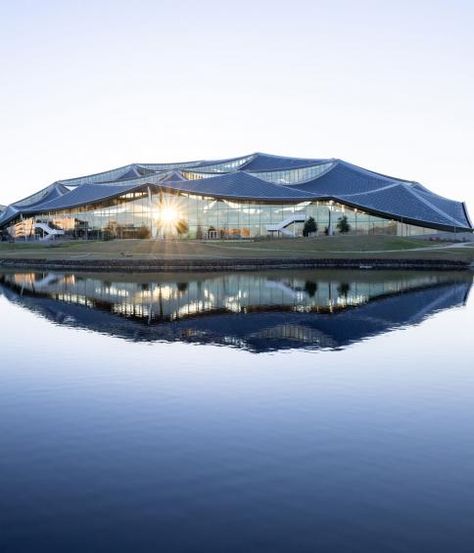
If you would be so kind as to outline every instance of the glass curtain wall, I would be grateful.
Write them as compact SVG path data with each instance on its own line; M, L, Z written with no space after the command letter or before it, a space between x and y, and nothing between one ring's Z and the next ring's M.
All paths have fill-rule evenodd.
M316 235L337 234L344 228L349 235L399 235L408 236L424 234L436 234L435 230L406 224L371 215L363 211L330 201L306 201L294 204L282 203L263 203L224 199L166 192L155 192L149 198L147 190L128 194L94 205L90 204L66 210L39 214L16 225L12 234L18 234L25 235L25 228L30 229L30 233L34 232L35 223L46 223L53 227L64 230L65 237L87 239L130 238L169 238L176 237L196 239L239 239L275 236L299 236L303 234L304 218L313 217L317 226ZM266 227L278 225L284 221L290 221L283 231L271 231ZM347 225L339 224L344 217Z

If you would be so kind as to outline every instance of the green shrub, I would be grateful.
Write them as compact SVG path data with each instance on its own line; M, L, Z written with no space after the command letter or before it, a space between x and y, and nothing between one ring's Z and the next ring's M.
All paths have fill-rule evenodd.
M350 231L351 227L346 216L345 215L339 218L336 226L340 233L347 233Z
M304 224L303 231L303 236L306 237L313 233L316 233L318 229L317 223L313 217L309 217L305 222Z

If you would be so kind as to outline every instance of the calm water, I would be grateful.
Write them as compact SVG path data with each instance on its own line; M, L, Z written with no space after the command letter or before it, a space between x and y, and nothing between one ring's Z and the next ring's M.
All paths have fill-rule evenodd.
M0 273L0 552L6 552L303 552L474 552L474 357L473 353L474 301L469 295L473 277L467 273L339 271L307 271L225 274L137 275L39 273L25 272Z

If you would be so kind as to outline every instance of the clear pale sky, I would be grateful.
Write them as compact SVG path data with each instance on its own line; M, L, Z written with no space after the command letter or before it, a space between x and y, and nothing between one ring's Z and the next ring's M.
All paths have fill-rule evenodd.
M9 203L59 179L96 172L133 162L152 162L233 157L257 151L302 157L336 157L397 177L420 181L437 193L465 201L474 215L473 167L474 121L474 1L354 1L204 0L106 1L0 0L0 204Z

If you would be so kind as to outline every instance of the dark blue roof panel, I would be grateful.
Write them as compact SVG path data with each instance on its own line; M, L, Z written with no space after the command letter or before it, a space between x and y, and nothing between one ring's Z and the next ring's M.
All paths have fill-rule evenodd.
M273 176L273 171L300 169L326 163L327 159L301 159L257 153L237 158L232 158L224 160L153 164L132 164L92 175L57 182L22 200L13 204L0 214L0 226L5 226L23 214L31 214L70 208L91 203L96 203L148 186L213 197L272 202L296 202L321 199L330 199L353 206L365 211L397 220L445 230L472 230L464 204L436 195L418 183L383 175L340 160L334 160L331 168L310 181L299 184L295 182L284 184L281 180L281 174ZM187 171L199 170L199 166L215 175L189 181ZM260 179L259 172L266 172Z
M425 200L435 207L451 217L459 221L462 221L467 217L462 202L450 200L426 190L421 190L413 188L415 195Z
M15 207L20 210L28 208L31 208L44 203L60 197L65 194L69 192L69 189L61 183L58 182L51 185L30 196L12 204Z
M5 210L0 213L0 227L8 224L19 216L21 212L16 208L12 205L9 205Z
M382 177L372 176L368 174L355 170L343 162L338 161L333 168L319 177L306 183L296 186L300 189L318 196L335 196L341 194L366 193L392 184L396 181Z
M283 157L260 153L257 153L249 163L245 165L243 169L246 171L266 171L284 169L288 169L305 167L313 165L322 160L312 159L304 159Z
M48 202L42 203L41 206L37 206L24 210L25 213L37 213L39 210L44 211L51 211L65 209L72 207L84 205L90 203L95 203L119 196L132 191L143 186L132 181L132 183L107 185L99 184L88 184L77 187L60 197Z
M444 227L451 230L455 227L469 229L471 225L467 217L462 203L437 196L418 184L372 172L339 160L333 168L319 177L304 184L298 185L298 189L303 190L320 198L332 198L341 202L396 219L414 223L433 225L437 228Z
M292 188L270 183L256 177L249 175L244 172L235 172L213 177L188 181L169 182L165 185L171 189L207 196L261 200L269 201L273 200L278 201L302 201L311 199L312 195L305 192Z
M358 206L366 210L385 214L389 216L393 214L405 219L409 222L431 223L436 225L457 226L462 224L462 222L453 220L448 216L432 208L427 204L417 198L407 186L402 184L398 184L371 193L355 195L339 195L338 197L344 202Z

